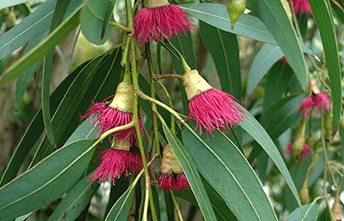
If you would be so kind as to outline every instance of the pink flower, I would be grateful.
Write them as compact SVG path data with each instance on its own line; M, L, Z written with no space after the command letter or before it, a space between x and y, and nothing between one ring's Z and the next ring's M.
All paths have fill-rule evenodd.
M101 129L98 133L98 137L102 133L103 133L113 128L127 124L131 122L133 117L132 108L133 95L132 92L132 86L125 82L118 85L117 91L115 96L111 103L106 102L107 98L99 103L94 103L84 116L81 116L82 120L90 117L90 120L93 126ZM120 140L129 140L131 144L132 142L137 143L135 127L132 127L127 129L119 131L109 136L111 143L115 137ZM142 133L144 129L141 123L140 116L139 117L139 123ZM93 121L91 116L96 113L96 119Z
M136 147L133 151L125 149L103 148L104 150L100 152L99 156L102 155L100 164L94 173L91 174L89 178L91 183L92 182L98 179L100 183L107 181L110 176L113 185L117 179L121 178L130 178L131 173L138 173L143 167L142 159L139 151Z
M304 117L309 116L311 108L315 109L313 110L315 114L316 115L321 114L325 114L326 111L330 108L331 104L326 93L319 93L306 98L300 103L300 104L299 108L304 116Z
M188 188L189 184L187 179L184 173L174 174L165 174L159 173L157 180L161 189L165 189L178 190Z
M212 87L199 75L197 70L192 70L184 73L183 78L183 82L189 102L189 112L188 119L192 118L196 120L197 128L199 129L199 133L202 134L202 128L204 128L207 132L211 134L216 129L220 130L225 128L230 129L234 125L239 125L237 124L247 117L244 114L244 110L236 105L235 100L233 96Z
M160 188L165 189L178 190L187 188L189 185L188 181L177 159L172 150L171 146L168 144L164 147L163 152L163 157L161 163L161 169L158 176L157 180L159 184Z
M280 61L285 63L289 65L289 64L285 56L283 56L280 60Z
M312 10L309 4L308 0L293 0L293 5L295 14L296 13L298 12L303 13L312 13Z
M304 144L303 147L303 148L300 153L296 156L296 160L298 160L298 159L306 157L310 155L310 149L308 144ZM292 152L293 142L291 142L287 144L287 147L284 152L285 154L292 155Z
M178 6L172 4L168 4L160 7L146 7L137 12L134 18L134 32L138 42L142 42L147 43L151 39L152 39L158 42L161 40L169 40L173 35L178 33L180 36L183 32L184 34L188 31L190 31L196 26L189 22L185 11Z

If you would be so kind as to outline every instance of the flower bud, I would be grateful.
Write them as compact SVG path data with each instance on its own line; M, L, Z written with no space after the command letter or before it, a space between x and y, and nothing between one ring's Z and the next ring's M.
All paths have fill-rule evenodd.
M332 127L333 119L333 115L332 108L329 108L329 109L326 113L324 121L324 127L326 132L325 133L325 139L328 141L332 140L331 139Z
M240 16L244 11L246 7L246 0L228 0L227 5L227 11L229 12L229 16L231 20L231 28L233 29L236 22Z
M293 145L292 150L292 154L295 159L301 152L305 143L305 135L306 125L306 121L304 117L302 117L300 124L299 123L298 128L294 137Z
M7 29L10 29L16 25L16 16L14 12L12 11L8 14L7 21Z
M341 206L339 200L339 194L341 191L341 184L342 180L340 180L338 187L337 185L337 190L335 198L335 201L333 205L332 210L334 220L339 221L343 220L341 218L342 213L341 215Z
M308 204L309 202L309 191L307 187L307 184L308 178L306 178L303 184L303 186L300 192L300 197L302 205Z

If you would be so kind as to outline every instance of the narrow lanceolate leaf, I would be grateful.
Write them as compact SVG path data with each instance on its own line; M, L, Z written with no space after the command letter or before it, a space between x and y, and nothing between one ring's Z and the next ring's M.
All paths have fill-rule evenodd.
M259 82L275 62L282 58L283 54L282 50L277 46L266 44L265 44L259 52L255 58L250 69L249 76L248 74L247 93L251 94Z
M128 214L130 209L130 205L132 201L132 198L135 187L134 185L131 185L116 202L111 209L105 219L105 221L118 221L127 220Z
M30 15L10 30L0 37L0 60L4 57L12 52L35 37L47 31L48 31L56 3L56 0L47 0ZM68 16L78 8L83 2L83 0L72 0L66 12L66 16Z
M46 132L48 137L51 144L56 148L55 137L54 139L54 134L51 122L50 103L49 94L50 96L50 82L51 76L54 57L54 50L51 50L46 56L43 60L43 66L42 89L42 106L43 120L45 127ZM70 0L57 0L53 16L50 27L49 34L62 22L65 13L70 2Z
M95 149L94 146L95 140L81 140L75 142L60 149L55 152L38 164L11 182L0 188L0 194L2 199L0 202L0 220L6 221L40 208L54 201L68 190L79 178L84 171L90 160Z
M192 191L193 192L197 202L205 220L216 220L216 217L207 194L204 187L195 165L185 148L179 139L170 130L164 123L163 125L163 129L166 136L168 142L171 146L173 151L177 158L187 178Z
M260 41L270 44L274 45L278 45L278 44L273 35L269 31L263 23L257 18L253 16L245 14L241 15L235 25L234 29L231 29L231 21L227 10L225 5L220 4L208 3L204 3L200 4L181 5L179 6L192 15L206 23L214 27L218 28L222 30ZM312 51L308 48L302 44L302 50L306 53L312 54Z
M3 8L4 8L16 5L21 4L25 2L27 2L27 0L2 0L0 3L0 9Z
M245 114L247 118L242 122L240 124L241 127L257 141L263 149L268 155L275 164L277 168L278 168L285 179L287 184L291 190L299 206L301 207L301 204L297 190L288 170L277 148L265 130L251 114L247 111L246 110Z
M42 133L44 129L42 114L42 110L40 109L35 116L22 138L10 160L9 164L8 164L4 174L1 179L0 186L2 186L7 183L15 177L25 159L27 155L33 147L38 140ZM58 86L51 96L51 110L54 114L56 110L63 97L67 90L74 80L78 75L78 74L84 67L88 62L79 67L65 78L62 83Z
M265 88L263 106L263 110L266 110L269 106L280 98L281 98L289 83L292 77L293 73L292 68L291 70L290 66L283 62L276 62L271 68L267 76L267 78Z
M319 210L318 206L316 202L313 202L313 203L302 206L303 215L302 213L300 209L301 208L298 208L295 210L288 216L287 221L312 221L317 220L318 216Z
M308 84L308 74L305 61L303 55L298 39L290 21L286 13L281 1L271 0L248 0L247 3L248 8L255 12L273 36L280 47L297 77L303 89L305 90Z
M333 19L330 6L323 0L309 0L310 5L312 9L315 19L319 28L322 41L325 53L326 61L328 69L330 80L331 91L333 100L333 135L336 131L339 123L341 108L341 78L339 60L338 53L338 49L336 36L332 19Z
M191 129L183 128L183 140L186 148L196 165L198 169L203 176L220 195L231 209L234 215L240 220L278 220L272 206L257 176L242 153L229 138L222 133L217 131L213 132L213 136L207 136L207 134L198 135ZM194 122L189 122L192 129L196 126Z
M30 67L35 63L41 59L49 52L73 30L79 23L79 16L81 8L80 6L76 11L57 28L43 41L28 53L8 68L2 76L0 83L0 87L17 77L24 71Z
M86 38L93 43L98 44L103 44L110 36L112 28L108 23L110 16L108 17L106 23L105 22L106 13L110 12L111 15L113 7L114 1L104 0L87 0L83 8L81 16L81 29Z
M222 91L223 91L232 95L239 100L241 100L241 71L239 53L239 48L237 39L236 35L224 31L214 27L206 23L201 21L200 24L200 30L202 37L203 42L209 51L212 57L215 64L220 81Z
M97 182L90 183L87 176L78 182L70 189L66 195L58 205L51 216L50 216L48 221L71 220L75 220L78 216L84 209L91 200L99 185Z

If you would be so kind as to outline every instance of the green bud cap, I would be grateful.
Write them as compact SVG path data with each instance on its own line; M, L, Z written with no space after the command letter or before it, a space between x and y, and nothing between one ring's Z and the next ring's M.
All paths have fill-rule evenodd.
M172 150L171 146L168 144L164 147L163 152L163 157L161 163L161 173L164 174L170 174L174 173L178 174L183 172L183 171L177 159Z
M116 92L116 94L109 106L120 111L132 113L133 111L133 87L129 82L125 81L122 81L118 86Z
M309 191L307 187L307 185L303 185L303 186L300 192L300 198L302 205L308 204L309 202Z
M300 154L302 150L305 143L305 137L306 123L306 119L302 117L300 124L299 123L298 128L294 137L293 145L292 150L292 155L294 159Z
M8 14L7 21L7 28L9 29L15 26L16 24L16 16L14 12L12 11Z
M148 0L148 4L147 7L150 8L154 8L166 6L170 4L168 1L169 0Z
M233 29L236 22L240 16L244 11L246 7L246 0L228 0L227 5L227 11L229 12L229 16L231 20L231 28Z
M113 147L114 149L125 150L129 151L131 146L130 143L130 139L124 139L118 140L120 139L115 139L114 144L113 142Z
M197 70L191 70L186 72L185 72L183 76L182 77L183 84L185 88L185 89L188 99L189 100L203 92L207 91L212 88L201 75L200 76Z

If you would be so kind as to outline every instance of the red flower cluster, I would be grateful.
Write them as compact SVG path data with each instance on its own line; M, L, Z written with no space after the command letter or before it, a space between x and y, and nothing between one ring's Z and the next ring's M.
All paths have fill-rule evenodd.
M300 107L299 108L304 117L305 117L309 116L311 108L312 110L312 107L314 112L317 116L320 112L320 114L325 114L326 111L330 108L331 104L331 103L326 93L319 93L312 96L306 98L300 103Z

